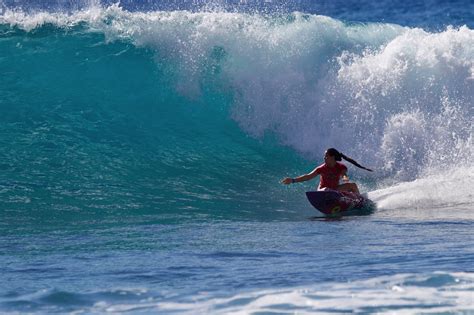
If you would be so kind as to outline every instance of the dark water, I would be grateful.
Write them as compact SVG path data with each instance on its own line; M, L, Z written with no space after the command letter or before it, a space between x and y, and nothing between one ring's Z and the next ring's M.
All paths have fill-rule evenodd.
M472 2L305 2L225 2L213 3L161 2L81 3L0 1L0 256L0 312L24 313L83 312L91 313L114 312L252 313L337 312L473 312L474 298L473 176L472 149L474 42ZM372 175L349 167L351 176L378 206L371 214L325 219L306 202L304 192L315 188L317 181L285 187L278 183L282 177L304 174L319 164L325 148L334 146L377 171Z

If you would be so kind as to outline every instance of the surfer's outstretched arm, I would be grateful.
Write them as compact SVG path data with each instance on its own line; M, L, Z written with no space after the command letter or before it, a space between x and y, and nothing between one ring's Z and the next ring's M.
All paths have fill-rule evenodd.
M318 175L317 168L314 169L314 170L307 174L302 175L295 178L291 178L289 177L285 178L280 182L284 184L289 184L298 182L302 182L310 180L314 178Z

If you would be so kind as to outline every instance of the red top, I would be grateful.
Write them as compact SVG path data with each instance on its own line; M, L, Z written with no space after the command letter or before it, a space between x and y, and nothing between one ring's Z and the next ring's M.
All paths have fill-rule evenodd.
M324 163L316 168L316 174L320 174L320 183L318 189L327 188L336 190L338 186L340 178L347 170L347 168L343 163L336 162L336 164L334 167L330 167Z

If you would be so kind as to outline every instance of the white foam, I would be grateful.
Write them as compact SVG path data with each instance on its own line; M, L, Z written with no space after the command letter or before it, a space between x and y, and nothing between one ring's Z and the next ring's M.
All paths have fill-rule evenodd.
M471 210L474 206L474 167L460 167L456 169L423 176L419 179L409 182L403 182L389 187L376 190L369 193L369 198L377 203L377 209L408 209L411 211L414 209L451 209L453 212L456 209L466 209Z
M438 272L427 275L400 274L344 283L325 283L308 286L291 288L259 290L238 293L225 298L215 297L205 291L184 301L163 301L153 305L148 303L142 306L156 312L177 312L187 314L205 313L220 314L248 314L256 312L283 312L303 314L338 312L355 312L385 314L411 314L421 312L439 313L444 312L474 312L474 275L470 273L448 273ZM134 309L131 305L120 305L112 310L121 310ZM94 311L102 311L106 305L96 305ZM134 305L138 309L140 305Z

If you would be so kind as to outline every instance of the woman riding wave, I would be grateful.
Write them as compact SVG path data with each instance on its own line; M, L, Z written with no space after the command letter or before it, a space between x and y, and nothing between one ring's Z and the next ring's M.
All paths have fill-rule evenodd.
M317 167L309 173L295 178L284 178L280 183L288 184L307 181L312 179L318 175L322 176L321 177L318 189L319 190L329 189L341 191L347 191L359 194L359 189L355 183L348 183L349 179L347 175L347 168L344 164L337 162L343 159L358 167L372 172L372 170L362 166L354 160L346 156L334 148L329 148L325 153L323 164ZM346 183L340 184L339 181L341 178Z

